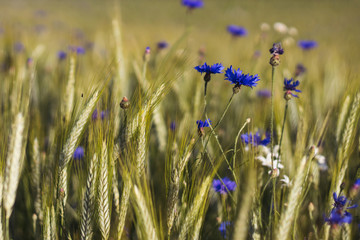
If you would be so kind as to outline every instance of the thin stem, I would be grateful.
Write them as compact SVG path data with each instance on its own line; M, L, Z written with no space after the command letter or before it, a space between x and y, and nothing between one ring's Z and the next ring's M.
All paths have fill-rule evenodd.
M212 131L211 131L207 140L205 144L205 148L206 147L210 139L214 133L215 130L220 123L223 119L225 115L228 110L231 103L235 94L233 93L229 100L229 101L220 119L219 120L212 129ZM205 108L206 110L206 105ZM206 101L206 98L205 99ZM205 112L206 114L206 111Z
M270 132L271 144L271 156L272 168L274 168L273 161L273 153L274 141L273 142L274 135L273 137L274 131L274 97L274 84L275 72L275 68L276 67L272 66L272 71L271 88L271 128Z
M240 136L240 134L245 127L250 121L250 117L244 124L238 132L237 136L236 137L234 147L233 162L233 169L235 169L236 168L235 163L237 151L237 143Z
M285 109L284 111L284 115L281 134L279 145L279 156L281 159L281 153L282 147L281 149L282 144L284 129L286 119L288 106L288 101L286 101Z

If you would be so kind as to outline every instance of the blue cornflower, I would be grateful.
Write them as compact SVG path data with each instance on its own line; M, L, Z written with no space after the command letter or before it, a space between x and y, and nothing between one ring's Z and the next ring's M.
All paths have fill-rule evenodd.
M176 129L176 122L174 121L173 120L170 124L170 129L173 131L177 130Z
M190 9L201 8L205 5L204 4L202 0L182 0L182 5L188 7L188 9Z
M209 127L211 125L211 121L212 120L208 119L204 121L200 120L196 121L196 123L199 129L200 128Z
M301 40L299 41L298 42L298 46L304 50L310 50L316 47L318 46L316 45L318 45L316 41L310 40Z
M67 57L67 53L63 51L59 51L57 54L59 60L63 60Z
M222 222L220 225L219 230L221 234L223 237L224 238L226 238L226 234L227 226L229 226L232 224L228 221L224 221L226 222Z
M296 77L300 76L306 72L306 69L304 65L300 63L296 65L295 73L295 77Z
M270 98L271 96L271 91L267 89L262 89L257 91L257 96L261 98Z
M296 89L299 84L301 83L297 80L298 81L294 81L291 77L291 79L286 79L285 77L284 82L284 87L285 95L285 99L288 100L291 98L290 95L294 97L298 97L298 95L293 94L292 91L298 92L302 92L300 90Z
M256 132L253 136L252 133L242 134L241 136L241 140L248 145L249 144L253 144L251 145L256 146L260 145L265 146L269 144L271 139L270 138L270 133L266 133L266 137L263 139L262 140L259 132Z
M276 55L282 55L284 52L283 47L282 49L281 43L274 43L272 48L269 50L271 54Z
M69 49L70 51L75 53L81 55L85 54L86 52L84 48L80 46L69 46Z
M14 45L14 49L16 53L17 51L19 53L25 50L25 46L20 42L16 42Z
M330 214L329 218L325 218L325 222L327 222L331 225L341 225L345 223L351 223L352 219L352 215L349 212L345 211L343 212L342 210L335 208L333 208Z
M247 31L244 27L235 25L228 25L227 30L232 36L237 37L241 37L246 36L248 32Z
M231 65L225 72L225 80L229 80L232 84L235 84L234 89L234 93L238 92L239 89L240 91L241 86L244 85L252 88L253 87L257 86L257 83L260 79L257 74L253 76L253 75L246 74L248 75L242 74L242 72L239 67L238 70L233 69Z
M236 187L237 186L235 182L230 180L229 178L225 177L222 179L222 183L220 179L214 179L213 182L213 187L215 191L220 193L221 194L226 194L230 191L234 191Z
M95 109L92 115L92 120L97 120L98 118L98 111L99 110ZM107 114L107 111L101 111L100 114L100 119L103 120L104 120Z
M222 64L220 63L216 63L212 65L207 65L206 61L203 65L201 65L194 67L196 70L202 74L203 73L205 73L204 79L205 83L205 94L206 96L207 84L211 79L211 74L223 73L222 72L222 71L224 68Z
M343 209L346 205L348 201L348 199L344 196L337 196L336 192L333 193L334 205L333 203L334 208L341 209ZM355 208L357 207L356 203L355 205L350 206L345 209L350 209Z
M198 127L198 133L200 137L204 136L205 135L204 128L205 127L210 127L211 123L211 121L212 120L208 119L204 121L200 120L196 121L196 123Z
M202 74L203 73L209 74L213 74L222 73L222 71L224 68L222 64L220 63L216 63L212 65L207 65L206 61L203 65L196 66L195 69Z
M161 50L166 48L170 45L165 41L161 41L157 43L157 46L158 50Z
M84 155L84 148L80 146L76 148L74 152L73 157L75 160L79 160L83 159Z

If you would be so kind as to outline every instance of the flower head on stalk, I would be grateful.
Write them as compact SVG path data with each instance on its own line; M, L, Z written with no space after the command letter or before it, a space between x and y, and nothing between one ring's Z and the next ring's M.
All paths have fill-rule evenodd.
M281 56L284 52L283 47L282 49L281 43L274 43L272 48L269 50L272 55L272 56L269 63L274 67L279 65L280 63L280 54Z
M219 179L214 179L213 182L213 189L221 194L226 194L230 191L234 191L235 190L237 185L236 184L235 182L230 180L229 178L225 177L222 180L222 181Z
M84 155L84 148L80 146L76 148L74 152L73 157L75 160L79 160L83 159Z
M204 79L205 83L205 96L206 94L206 90L207 84L211 79L211 74L215 74L222 73L222 72L224 68L222 64L220 63L216 63L212 65L208 65L206 62L202 65L200 65L193 68L195 69L202 74L203 73L205 73Z
M211 121L212 120L208 119L204 121L200 120L196 121L196 123L198 127L198 133L200 137L204 136L205 135L204 128L205 127L210 127L211 123Z
M227 31L234 37L243 37L247 35L247 31L244 27L235 25L230 25L227 27Z
M331 211L329 218L325 218L325 221L329 223L332 226L336 226L340 225L340 226L345 223L351 223L352 219L352 215L347 211L345 210L355 208L358 206L356 204L351 206L347 207L350 203L350 201L344 196L338 196L334 191L333 195L334 203L333 205L334 207Z
M228 221L224 221L226 222L222 222L220 225L219 230L221 234L223 237L224 238L226 238L227 234L226 236L227 227L231 225L232 224Z
M255 75L254 75L246 74L248 75L242 74L242 72L239 67L238 70L233 69L233 68L231 65L225 72L225 80L227 80L231 82L231 84L235 84L234 88L233 89L234 93L236 93L240 91L242 85L247 86L252 88L256 86L257 86L257 82L261 80L260 79L257 74Z
M304 51L310 50L318 46L317 42L312 40L300 40L299 42L298 40L298 45L301 49L306 50Z
M266 133L266 135L264 139L261 139L260 133L258 132L257 132L253 135L252 133L242 134L241 136L241 140L248 145L251 144L255 147L259 145L265 146L269 144L270 142L270 134L268 133Z
M292 96L298 98L298 95L293 94L292 91L298 92L302 92L300 90L296 89L299 86L300 82L298 80L296 81L291 78L292 79L286 79L285 77L284 82L284 89L285 93L284 97L286 100L290 100Z
M197 8L201 8L205 5L204 4L202 0L182 0L182 5L187 7L190 10Z

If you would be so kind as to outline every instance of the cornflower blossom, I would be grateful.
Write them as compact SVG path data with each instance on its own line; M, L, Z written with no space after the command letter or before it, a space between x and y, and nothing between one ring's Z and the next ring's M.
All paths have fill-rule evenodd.
M98 111L99 110L95 109L92 115L92 120L97 120L99 116ZM101 111L100 114L100 119L103 120L104 120L107 114L107 112L105 111Z
M268 133L266 133L266 137L263 139L262 140L259 132L257 132L253 135L252 133L242 134L241 136L241 140L248 145L251 144L256 147L256 146L261 145L265 146L269 144L270 142L270 134Z
M224 238L226 238L226 234L227 226L229 226L232 224L228 221L224 221L226 222L222 222L220 225L219 230L221 234L223 237Z
M175 131L176 129L176 122L174 121L173 120L170 124L170 130Z
M291 98L291 96L299 98L298 97L298 95L293 94L292 91L298 92L302 92L300 90L296 89L299 86L300 82L298 80L296 81L291 78L292 79L286 79L285 77L284 82L284 89L285 93L284 97L286 100L290 100Z
M302 49L308 51L306 50L310 50L318 46L317 42L312 40L302 40L298 41L298 46Z
M14 44L14 48L15 52L19 53L24 51L25 50L25 46L20 42L17 42Z
M227 30L232 36L237 37L243 37L247 35L248 33L246 29L244 27L235 25L228 25Z
M79 160L83 159L84 155L84 148L80 146L76 148L74 152L73 157L75 160Z
M227 80L231 82L231 84L235 84L234 88L233 89L234 93L240 92L239 91L243 85L246 86L253 88L253 87L257 86L257 82L261 80L260 79L256 73L256 75L242 74L242 72L239 67L238 70L233 69L233 68L231 65L225 72L225 80Z
M257 96L260 98L270 98L271 96L271 91L267 89L262 89L257 91Z
M274 43L272 48L269 50L272 55L272 57L270 59L269 63L274 67L278 66L280 63L280 54L281 56L284 52L283 47L282 49L281 43Z
M354 184L351 188L350 191L350 195L352 198L357 197L355 196L359 193L360 189L360 179L357 179Z
M75 53L81 55L85 54L86 52L84 48L80 46L69 46L69 49L70 51Z
M67 53L63 51L59 51L57 54L59 60L63 60L67 57Z
M166 41L161 41L157 43L157 49L160 50L167 48L169 45Z
M296 65L295 74L296 77L303 75L306 71L306 69L304 65L299 63L299 64Z
M346 206L351 202L344 196L338 196L334 191L333 195L334 203L333 205L334 207L331 211L329 218L325 218L325 222L328 222L330 225L335 226L340 225L340 226L345 223L351 223L352 219L352 215L347 211L345 210L355 208L357 207L357 205L353 205L348 207Z
M230 191L234 191L235 190L237 186L235 182L230 180L229 178L225 177L222 179L222 183L220 179L214 179L213 182L213 189L221 194L226 194Z
M210 81L211 79L211 74L215 74L222 73L222 72L224 68L222 64L220 63L216 63L212 65L208 65L206 62L202 65L200 65L193 68L195 69L202 74L203 73L205 73L204 80L206 82Z
M201 8L205 5L204 4L202 0L182 0L182 5L187 7L190 10L197 8Z
M200 120L196 121L196 123L198 127L198 133L200 137L204 136L205 135L204 128L205 127L210 127L211 123L211 121L212 120L208 119L204 121Z

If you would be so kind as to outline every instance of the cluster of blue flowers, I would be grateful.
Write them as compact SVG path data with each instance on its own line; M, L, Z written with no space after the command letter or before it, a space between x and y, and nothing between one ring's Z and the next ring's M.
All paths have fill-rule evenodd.
M338 196L334 191L333 195L334 203L333 205L334 207L331 211L329 218L325 218L325 221L332 225L332 226L341 225L345 223L351 223L352 219L352 215L347 211L345 210L355 208L358 206L356 204L351 206L347 206L350 205L350 201L344 196Z
M225 80L229 81L233 84L235 84L235 87L239 87L239 88L243 85L247 86L252 88L253 87L257 86L257 83L260 79L257 74L253 76L254 75L246 74L246 75L242 73L242 72L239 67L238 70L233 69L232 65L225 71ZM210 81L211 77L211 74L214 74L221 73L224 68L222 64L221 63L217 63L212 65L208 65L206 62L202 65L196 66L195 68L198 72L206 74L204 78L205 81Z
M266 146L270 143L271 139L270 137L270 133L266 133L266 137L263 139L262 140L259 132L257 132L253 135L252 133L244 134L241 135L241 139L246 145L250 144L254 146L260 146L258 145Z
M213 189L221 194L226 194L230 191L234 191L235 190L237 185L236 184L235 182L230 180L229 178L225 177L222 180L222 181L219 179L214 179L213 182Z

